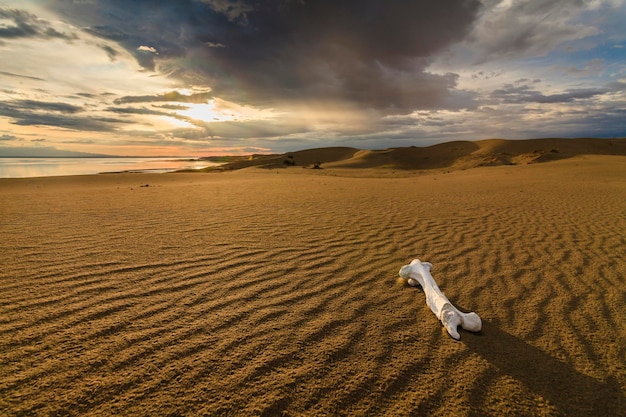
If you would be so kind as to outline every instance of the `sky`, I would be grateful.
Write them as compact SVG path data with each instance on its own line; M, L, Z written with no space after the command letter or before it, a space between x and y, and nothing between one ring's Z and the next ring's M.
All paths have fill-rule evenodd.
M0 0L0 156L19 150L83 152L114 155L191 156L285 152L327 146L348 146L364 149L430 145L441 142L495 138L517 139L551 137L625 137L626 129L626 0L197 0Z

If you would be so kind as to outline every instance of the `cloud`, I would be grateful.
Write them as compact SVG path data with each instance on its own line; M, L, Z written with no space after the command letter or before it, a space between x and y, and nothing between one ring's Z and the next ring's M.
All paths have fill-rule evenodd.
M189 94L185 94L178 91L171 91L166 93L158 95L136 96L125 96L114 100L115 104L137 103L154 102L170 102L193 103L205 103L214 96L209 92L205 92Z
M202 128L198 130L175 130L174 133L179 137L193 138L212 137L225 138L233 140L255 138L272 138L290 135L296 133L311 132L310 128L301 124L275 120L267 120L263 121L232 121L205 123L196 121L196 125Z
M22 140L16 136L12 135L4 134L2 135L0 135L0 142L9 141L17 141Z
M579 52L579 59L588 60L598 54L597 48L619 44L625 40L622 28L626 13L625 0L482 0L483 6L469 34L461 41L436 56L434 66L440 69L462 71L469 67L495 71L516 71L522 65L527 68L533 65L528 59L535 59L534 65L541 66L545 64L540 58L554 62L563 61L562 67L571 66L576 59L572 54ZM601 54L606 57L609 53ZM572 61L568 62L568 56Z
M142 51L158 54L156 49L153 47L142 45L137 48L138 51Z
M601 95L606 94L609 90L603 88L599 89L594 88L578 89L571 89L562 93L545 95L537 90L532 89L529 85L522 85L516 86L508 84L504 88L494 90L491 94L491 98L499 102L520 104L521 103L569 103L578 100L587 99Z
M72 40L76 39L76 35L71 33L69 34L60 32L56 29L47 21L39 18L35 15L23 10L13 9L2 7L0 10L0 17L4 24L0 26L0 39L33 38L41 38L45 39L54 38L59 38L68 40Z
M577 77L581 77L594 76L602 72L606 67L605 59L597 58L588 62L581 66L572 66L561 68L564 72L571 76ZM557 65L557 69L561 69Z
M145 107L141 108L123 107L125 108L117 107L108 107L106 110L110 112L121 114L149 115L168 116L172 113L145 108Z
M80 149L112 145L99 151L110 152L118 144L122 146L186 149L253 147L283 151L319 146L348 145L369 148L433 143L455 139L479 139L485 137L580 136L584 131L610 135L622 129L626 96L621 82L626 77L617 46L624 44L623 17L623 0L551 0L445 0L434 2L412 2L396 0L165 0L157 2L146 0L9 0L9 4L25 9L0 18L1 83L6 98L0 102L0 134L27 138L40 137L56 144L70 141Z
M35 111L39 110L48 111L53 111L63 113L76 113L81 111L83 109L81 107L65 103L59 102L47 102L32 100L15 100L6 104L14 109L19 109Z
M240 0L200 0L200 2L210 5L213 10L226 16L230 22L239 22L243 24L248 24L248 13L253 11L254 9L253 5L248 4L244 1Z
M117 124L126 124L130 123L129 121L118 119L92 115L78 116L84 109L80 107L65 103L55 102L42 102L34 100L14 100L0 104L0 115L12 119L12 124L20 126L49 126L90 131L110 132L115 131Z
M165 109L170 110L187 110L191 107L187 106L178 104L163 104L165 105L154 106L156 107Z
M21 126L50 126L76 130L100 132L111 132L116 131L116 124L126 124L132 122L119 119L99 117L98 118L86 117L66 117L57 115L45 114L29 114L27 113L14 118L14 124ZM11 114L3 113L0 109L0 115L11 116Z
M31 80L40 81L46 81L42 78L29 76L11 73L10 72L0 71L0 74L3 75L10 77L22 78Z
M156 8L153 1L143 0L128 3L118 0L78 2L56 0L49 2L49 7L99 37L116 41L134 56L143 68L168 74L186 83L209 85L216 96L231 101L263 107L274 107L291 102L321 100L352 103L386 112L407 112L417 108L440 105L455 86L453 77L424 72L431 55L462 39L470 30L480 8L479 0L444 0L433 2L354 0L338 2L333 0L295 1L278 0L262 2L247 0L162 1ZM145 44L159 51L159 56L138 49Z
M515 58L531 56L541 56L551 51L558 45L568 41L583 39L600 33L599 29L592 25L582 23L577 21L579 15L589 8L589 3L582 0L533 0L503 1L485 0L486 8L470 37L468 42L476 55L476 62L482 63L496 59Z
M109 45L100 45L100 46L105 52L109 58L111 62L114 62L119 53L116 49Z

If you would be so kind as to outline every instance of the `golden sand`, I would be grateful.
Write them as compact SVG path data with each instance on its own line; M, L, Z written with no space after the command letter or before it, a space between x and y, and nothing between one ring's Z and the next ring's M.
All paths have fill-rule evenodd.
M118 174L76 177L0 180L0 415L82 415L184 416L207 415L302 416L419 415L446 416L626 416L626 157L595 155L531 165L486 167L446 173L360 171L360 179L341 169L305 170L297 167L279 170L250 169L212 174ZM482 333L461 332L461 341L452 340L426 305L423 292L398 282L398 269L415 257L433 264L432 274L450 300L461 309L476 311L483 319Z

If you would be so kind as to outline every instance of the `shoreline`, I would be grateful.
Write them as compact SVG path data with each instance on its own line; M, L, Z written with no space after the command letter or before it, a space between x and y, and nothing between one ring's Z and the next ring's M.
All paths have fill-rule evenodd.
M174 172L181 169L189 169L193 168L202 169L220 164L200 159L190 160L189 158L173 159L168 157L112 158L81 158L77 157L67 158L13 158L0 158L0 178L31 178L76 175L91 175L130 172L135 173L154 172Z

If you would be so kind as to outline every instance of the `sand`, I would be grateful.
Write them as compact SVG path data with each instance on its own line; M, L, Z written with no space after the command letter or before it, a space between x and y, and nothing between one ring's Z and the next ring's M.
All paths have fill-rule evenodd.
M445 172L289 168L273 170L255 168L212 174L119 174L72 177L0 180L0 415L267 416L418 416L626 416L626 157L594 155L530 165L506 165ZM433 263L432 274L450 300L465 311L475 311L483 318L483 330L478 334L461 331L461 341L452 340L426 305L423 292L398 281L398 268L415 258Z
M248 167L277 168L294 165L305 167L322 166L326 168L341 168L364 169L378 168L378 176L381 172L380 168L391 170L431 171L440 170L444 172L485 166L518 165L566 159L581 155L617 155L626 156L626 138L605 139L589 138L566 139L562 138L518 140L490 139L475 141L452 141L425 147L416 146L375 150L367 150L344 147L310 149L278 155L255 155L243 159L239 158L219 168L220 170L239 169Z

